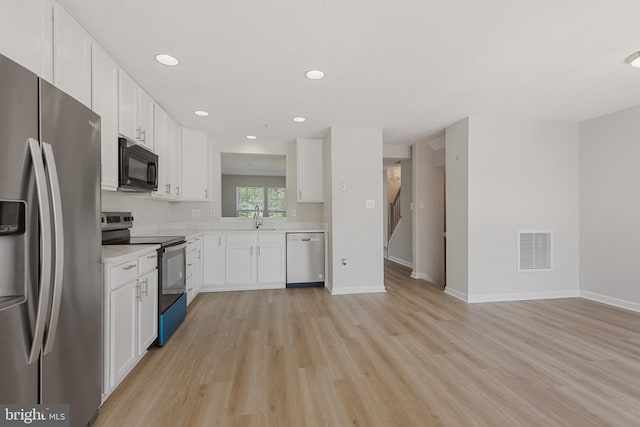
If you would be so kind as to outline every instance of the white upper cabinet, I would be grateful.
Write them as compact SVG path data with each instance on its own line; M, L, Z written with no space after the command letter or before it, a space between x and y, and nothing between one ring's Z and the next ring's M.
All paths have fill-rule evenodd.
M138 112L137 110L138 125L140 129L140 142L149 149L153 151L154 149L154 110L155 102L141 87L137 87L137 94L138 100L137 104Z
M51 0L1 0L0 5L0 53L47 80L53 83L52 40L53 31L52 24L53 5Z
M171 191L167 172L170 166L169 160L172 156L170 142L169 123L169 117L163 108L156 104L154 116L155 153L159 156L158 179L158 190L151 194L155 197L167 198L171 196Z
M137 84L124 70L120 69L119 72L118 95L119 111L118 115L119 119L119 133L132 141L137 141L139 135L137 132L137 120L136 116L137 112Z
M108 54L98 46L94 44L92 48L92 110L101 116L101 138L102 170L102 189L116 191L118 186L118 66Z
M156 104L154 111L154 151L159 157L158 182L158 191L151 194L154 197L171 200L177 200L179 197L179 184L176 178L176 174L178 153L177 143L179 137L177 124L173 118L167 114L163 108Z
M67 93L88 107L91 107L91 56L92 42L90 36L60 6L54 5L54 11L53 64L54 68L53 77L54 85Z
M181 127L181 183L180 187L181 199L188 200L205 201L209 199L208 180L209 182L209 157L207 137L206 133L192 129Z
M297 202L324 202L324 183L323 150L324 140L313 138L298 138L296 142L297 162Z
M146 147L150 150L154 151L154 101L124 70L120 69L119 74L119 87L118 91L119 101L119 133L128 139Z

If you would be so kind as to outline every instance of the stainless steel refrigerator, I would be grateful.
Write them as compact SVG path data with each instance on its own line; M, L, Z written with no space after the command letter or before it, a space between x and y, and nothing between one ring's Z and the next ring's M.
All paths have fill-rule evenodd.
M0 404L69 404L71 426L85 426L96 416L101 396L101 342L102 296L100 227L100 118L88 108L4 56L0 57Z

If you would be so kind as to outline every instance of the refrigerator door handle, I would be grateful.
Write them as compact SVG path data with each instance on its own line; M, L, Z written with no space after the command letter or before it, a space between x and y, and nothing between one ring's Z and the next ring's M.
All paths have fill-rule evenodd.
M40 233L41 242L40 245L40 256L41 260L39 284L40 293L37 308L37 315L31 348L28 361L29 364L33 364L38 360L42 346L43 337L46 324L49 305L49 299L51 283L51 261L52 238L50 206L46 183L46 178L41 148L38 141L30 138L28 141L29 149L33 165L39 209Z
M42 143L45 162L49 177L49 187L52 200L53 214L55 255L54 268L53 294L49 319L47 335L45 339L43 356L49 354L53 349L54 344L57 331L63 284L64 256L64 233L62 211L61 194L55 159L51 145L45 142Z

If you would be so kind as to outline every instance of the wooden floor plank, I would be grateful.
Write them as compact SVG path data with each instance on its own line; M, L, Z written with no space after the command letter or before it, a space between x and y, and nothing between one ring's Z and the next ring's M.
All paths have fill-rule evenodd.
M385 267L387 294L331 296L322 288L217 293L199 295L189 308L188 317L164 348L151 350L102 407L95 426L347 426L640 426L640 315L587 300L568 299L466 305L425 281L409 279L410 269L388 262Z

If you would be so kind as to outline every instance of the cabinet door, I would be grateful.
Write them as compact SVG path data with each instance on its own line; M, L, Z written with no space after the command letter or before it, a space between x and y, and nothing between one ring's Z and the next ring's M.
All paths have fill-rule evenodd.
M95 44L92 47L92 110L101 116L101 144L102 166L102 189L116 191L118 186L118 67L114 60Z
M187 297L187 305L191 302L195 296L195 282L194 271L195 249L193 249L193 243L194 243L191 239L188 243L188 248L186 254L186 265L185 278Z
M223 246L222 244L223 236L221 235L208 235L204 238L203 259L203 264L204 286L217 286L222 285L223 274L222 255Z
M195 245L194 256L195 254L194 265L194 273L195 291L196 296L203 286L203 237L198 237L194 239Z
M158 105L156 105L154 111L154 152L159 156L158 179L158 191L152 193L153 196L161 197L165 198L170 196L170 189L167 171L169 167L169 160L172 155L169 143L170 136L168 131L169 125L168 121L170 116Z
M119 79L118 100L119 110L118 115L119 133L124 136L133 141L138 141L139 135L139 129L137 125L137 119L136 115L137 109L137 93L138 87L134 80L123 70L119 68Z
M285 249L285 245L278 243L262 243L257 246L257 279L258 283L285 283L285 264L286 260Z
M137 308L137 296L138 282L136 280L111 292L110 323L110 382L111 387L115 386L125 375L135 362L137 354L137 320L136 316Z
M3 0L0 4L0 53L47 80L52 82L52 59L51 55L52 49L52 19L53 9L51 0Z
M137 354L140 355L145 352L148 347L154 342L157 337L158 317L158 274L156 269L150 273L140 278L139 283L140 288L138 294L138 341Z
M182 127L181 130L181 161L182 165L181 170L182 174L181 183L181 199L192 200L208 200L209 161L208 150L207 137L206 133Z
M297 138L297 202L324 202L323 168L323 148L324 140L312 138Z
M54 9L54 46L53 50L54 80L54 85L67 93L88 107L91 108L91 52L92 44L89 35L60 7L56 5Z
M239 284L256 284L256 271L255 262L254 245L250 244L234 243L228 243L226 247L226 284L230 285Z
M182 168L182 155L181 130L179 125L174 121L171 122L173 142L173 171L172 192L175 200L179 200L181 196Z
M138 125L140 129L140 133L139 142L150 150L154 151L154 112L155 102L142 88L138 87L137 91L138 99L137 105L138 111L137 110Z

